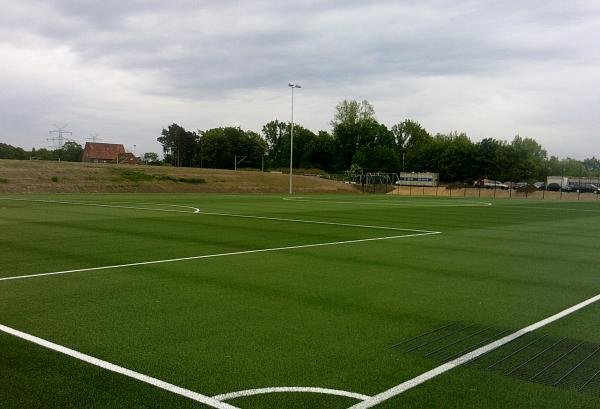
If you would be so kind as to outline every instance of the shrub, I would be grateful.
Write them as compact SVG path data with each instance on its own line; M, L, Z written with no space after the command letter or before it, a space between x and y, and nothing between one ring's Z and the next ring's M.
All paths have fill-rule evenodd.
M123 179L134 182L147 181L155 179L152 175L148 175L141 171L128 169L118 168L111 168L111 173L119 175Z
M206 180L201 178L178 178L177 180L180 182L186 183L197 184L201 184L206 183Z
M59 180L58 176L52 176L51 179L52 182L58 182Z

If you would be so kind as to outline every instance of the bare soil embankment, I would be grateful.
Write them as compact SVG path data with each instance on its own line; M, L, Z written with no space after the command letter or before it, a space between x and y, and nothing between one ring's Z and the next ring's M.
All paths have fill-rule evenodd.
M0 160L0 193L37 193L109 192L182 193L286 193L288 189L289 176L285 174L251 171L239 171L212 169L182 168L155 166L139 166L62 162ZM312 176L298 176L294 175L294 191L300 193L357 193L355 186Z

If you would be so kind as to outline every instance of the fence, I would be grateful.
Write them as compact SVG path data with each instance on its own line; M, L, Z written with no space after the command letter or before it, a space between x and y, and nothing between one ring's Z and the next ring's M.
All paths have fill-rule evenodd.
M599 201L600 195L595 193L588 193L540 190L532 191L520 191L513 189L493 189L466 187L459 188L457 187L448 188L445 186L429 187L421 186L397 186L387 193L392 194L409 196L427 196L475 198L487 198L492 199L497 198L518 199L556 200L579 201Z

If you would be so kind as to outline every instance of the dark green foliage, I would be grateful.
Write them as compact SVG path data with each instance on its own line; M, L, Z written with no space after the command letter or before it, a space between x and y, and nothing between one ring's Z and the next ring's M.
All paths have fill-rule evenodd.
M137 182L158 181L166 181L196 184L201 184L206 183L206 180L202 178L186 177L176 177L168 175L161 175L163 174L155 175L147 174L142 171L133 169L119 168L111 168L111 172L119 177L119 180L124 180L137 183Z
M83 148L77 143L73 141L68 141L63 144L62 149L50 150L45 148L37 149L34 148L30 151L26 151L19 147L15 147L4 143L0 143L0 159L12 159L23 160L27 159L50 160L58 160L76 162L80 162L83 154Z
M60 181L59 180L58 176L52 176L51 179L51 181L56 183L56 182Z
M28 153L21 148L12 146L4 143L0 143L0 159L16 159L20 160L24 159L28 159L29 157Z
M5 183L9 183L9 180L5 178L0 177L0 183L7 184Z
M77 143L72 141L64 142L62 149L54 151L60 160L74 162L81 162L83 154L83 150L82 146Z
M181 178L177 178L176 181L184 183L197 184L202 184L206 183L206 180L202 178L193 178L179 177Z
M294 167L305 168L316 168L330 170L334 154L334 142L332 137L326 131L321 131L317 134L295 123L294 130ZM263 137L267 144L268 154L267 159L269 168L282 168L289 167L291 128L290 123L281 122L276 120L268 123L263 126L262 133Z
M57 160L57 156L54 153L54 151L46 149L46 148L37 149L33 148L31 152L31 159L34 160L46 160L50 161Z
M148 165L160 165L159 156L157 153L153 152L146 152L142 157L143 162Z
M200 133L199 143L201 163L202 167L226 169L233 169L235 166L235 157L239 156L238 161L241 160L239 167L249 167L260 168L263 154L266 152L266 143L259 134L251 131L245 131L238 127L225 127L223 128L214 128ZM242 161L242 156L246 156Z
M197 164L199 157L199 146L198 142L199 138L197 134L186 130L182 127L176 124L172 124L166 129L162 129L161 136L157 139L163 146L165 162L170 163L174 166L186 166L191 167Z
M111 172L116 175L125 180L134 182L149 181L154 179L154 175L148 175L141 171L131 169L117 168L111 168Z

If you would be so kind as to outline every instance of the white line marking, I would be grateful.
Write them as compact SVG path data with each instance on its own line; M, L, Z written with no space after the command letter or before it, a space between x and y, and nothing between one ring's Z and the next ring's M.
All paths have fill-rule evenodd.
M371 225L353 224L334 222L320 221L300 219L281 218L273 217L259 216L235 214L221 213L200 211L200 214L216 216L223 216L256 219L291 222L315 224L331 225L349 227L351 227L391 230L400 231L407 231L427 233L441 233L436 231L413 229L401 228L382 226Z
M426 230L400 228L383 226L355 224L297 219L271 217L213 212L208 212L202 211L198 208L190 206L185 206L165 204L149 203L140 203L144 205L167 206L181 207L193 209L195 214L202 214L207 215L267 220L293 222L315 224L332 225L350 227L380 229L402 231L412 231L417 232L434 233L434 231ZM143 208L128 206L121 206L100 204L85 202L58 201L29 199L0 198L0 200L7 200L49 203L90 206L119 208L139 210L149 210L184 213L190 213L192 212L179 210L165 209ZM114 203L128 203L126 202L111 202Z
M156 387L210 406L219 409L240 409L236 407L205 395L182 388L166 382L105 361L79 352L9 327L0 324L0 331L66 355L104 369L129 377Z
M457 358L396 386L359 403L350 407L349 409L363 409L372 407L419 385L438 376L470 361L478 357L494 350L526 334L536 330L573 313L587 306L600 300L600 294L564 310L554 315L524 328L516 332Z
M583 209L571 208L549 207L545 206L511 205L504 205L503 207L515 208L526 209L547 210L560 211L566 211L589 212L600 212L600 210L592 209ZM587 202L581 202L584 203L589 203Z
M148 261L96 267L75 269L62 271L7 277L1 277L0 281L5 281L55 275L59 275L79 272L94 271L156 264L211 258L248 254L270 252L299 249L317 247L321 247L373 241L379 241L439 234L442 232L426 232L420 233L360 239L341 241L321 243L299 245L260 249L221 253L187 257Z
M114 205L83 202L60 201L36 199L1 198L0 200L22 201L27 202L36 202L58 204L63 204L85 206L128 209L139 210L144 210L168 212L195 214L200 212L200 209L195 207L167 204L143 203L139 203L142 205L146 205L165 206L185 208L193 210L193 212L173 209L162 209L138 207L130 206ZM116 203L126 203L124 202L113 202Z
M465 201L464 200L450 201L439 200L437 203L431 202L420 203L416 201L412 202L398 200L394 202L392 198L388 201L384 200L380 201L358 201L324 200L319 200L308 198L294 198L284 197L283 200L288 201L310 202L321 203L349 204L366 205L400 206L409 207L477 207L492 206L493 204L489 202Z
M224 401L241 397L254 396L254 395L276 393L292 393L296 392L303 393L314 393L334 395L353 398L361 401L370 398L370 396L357 393L333 389L314 387L272 387L266 388L252 389L234 392L213 396L213 399L220 401Z

